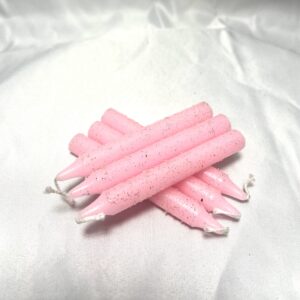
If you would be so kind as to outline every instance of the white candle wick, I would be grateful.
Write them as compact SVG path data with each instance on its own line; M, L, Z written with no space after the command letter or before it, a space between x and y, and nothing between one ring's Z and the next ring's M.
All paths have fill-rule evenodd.
M74 206L74 200L70 197L69 197L67 193L62 191L59 185L57 180L55 179L54 178L54 182L56 189L52 188L51 186L47 186L44 191L44 193L51 194L49 193L54 193L62 196L62 197L69 205Z

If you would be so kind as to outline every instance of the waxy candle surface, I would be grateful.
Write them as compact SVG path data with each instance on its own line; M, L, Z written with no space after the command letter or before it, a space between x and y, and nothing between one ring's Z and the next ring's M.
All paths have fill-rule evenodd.
M206 211L215 213L216 214L222 214L226 215L235 219L240 219L241 215L239 211L224 199L219 191L194 176L192 176L176 185L177 188L186 195L202 203L206 210Z
M191 227L202 228L208 232L213 232L217 234L227 234L228 228L224 227L207 212L202 205L193 199L184 194L177 189L172 187L158 193L150 198L150 201L154 203L157 206L161 208L166 212L172 215Z
M204 171L197 174L196 176L203 181L212 186L216 189L220 191L222 194L230 196L239 200L244 201L248 199L248 197L246 193L240 188L235 184L232 181L226 173L219 169L213 167L209 167Z
M112 215L116 214L142 201L171 186L213 164L220 161L242 149L245 144L244 137L237 130L233 130L179 155L174 158L144 172L103 192L92 204L80 212L79 219L83 219L87 217L99 214Z
M151 197L149 200L164 211L191 227L201 228L208 232L219 234L227 234L228 228L224 227L208 213L200 203L184 194L177 189L171 187ZM73 154L78 156L89 150L101 147L99 143L92 140L82 134L78 134L74 136L69 144L69 149ZM117 131L113 130L108 126L104 130L106 131L105 136L110 136L111 139L114 139L118 133ZM116 134L109 135L110 132L114 132Z
M83 134L79 133L74 136L69 143L69 145L68 147L70 152L77 156L79 156L85 153L85 152L92 151L98 149L99 149L102 147L99 143L99 142L94 141L94 140L87 137Z
M68 167L59 173L56 177L57 180L64 180L75 177L87 176L98 169L112 162L147 146L164 138L166 138L176 133L197 123L209 119L212 115L212 111L208 104L204 102L193 106L169 117L154 123L139 130L123 137L115 143L103 146L101 149L97 149L91 152L84 154Z
M113 109L108 109L103 115L99 123L103 124L104 123L109 126L105 128L103 127L98 127L93 125L89 132L89 136L94 140L98 140L103 143L115 141L118 137L118 132L125 134L141 129L143 126L133 120L129 118L125 115ZM198 173L197 177L206 183L212 186L221 192L221 193L243 201L247 200L247 196L245 192L235 184L232 181L226 173L221 170L212 166ZM105 133L97 133L97 130L101 130Z
M203 172L200 172L182 181L175 186L178 188L186 195L198 201L205 207L206 211L211 212L215 214L222 214L236 219L240 219L240 212L231 205L221 196L220 191L209 185L197 177ZM86 144L85 151L89 151L89 147L95 147L96 142L84 136L80 135L76 135L72 140L70 144L70 151L76 154L77 150L81 151ZM117 131L106 125L106 127L101 127L101 131L106 131L101 134L100 140L100 143L106 143L114 141L120 137L121 133Z
M138 130L143 128L144 126L140 125L140 124L114 109L107 109L101 118L101 121L117 131L125 134L137 131Z
M123 136L124 135L120 135L118 131L110 130L110 126L102 122L98 121L95 121L90 128L88 133L88 137L98 142L105 144L117 141L119 138Z
M146 169L150 168L157 165L166 160L171 158L200 144L230 130L230 123L224 115L219 115L204 122L195 125L178 133L142 149L110 164L94 172L80 184L71 190L69 194L72 198L92 194L99 194L103 191L129 178L138 174ZM101 130L101 135L107 137L101 138L106 140L110 138L117 139L116 134L113 136L109 136L110 132L106 130L105 126L97 126L98 130Z

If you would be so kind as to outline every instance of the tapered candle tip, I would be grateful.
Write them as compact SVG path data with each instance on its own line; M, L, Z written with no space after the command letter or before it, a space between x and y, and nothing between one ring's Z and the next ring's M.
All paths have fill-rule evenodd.
M221 185L222 194L224 194L232 197L241 201L247 201L247 195L244 191L244 190L240 188L227 177L226 181L224 181L222 187Z
M104 221L106 217L107 216L103 213L100 213L96 215L83 217L79 216L76 217L75 220L76 223L79 224L90 222L97 221Z
M81 160L77 159L71 164L63 170L56 175L55 180L60 181L62 181L70 179L76 177L81 177L82 174L80 172L81 166L82 168Z
M86 193L87 195L88 185L86 181L83 181L83 182L76 186L68 192L68 194L70 197L74 197L76 198L82 196L84 196Z
M75 206L75 202L73 198L72 198L67 195L63 197L66 202L71 206L73 206L71 207Z

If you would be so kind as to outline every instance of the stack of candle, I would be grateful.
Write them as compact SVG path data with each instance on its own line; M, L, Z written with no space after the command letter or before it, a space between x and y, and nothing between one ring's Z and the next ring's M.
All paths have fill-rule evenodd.
M169 117L144 127L113 109L108 109L103 115L100 121L95 122L89 129L88 137L82 134L75 135L69 144L69 150L78 157L72 164L58 174L55 180L58 192L48 187L47 191L59 193L70 203L74 204L77 198L86 195L101 195L80 212L76 219L77 223L102 220L109 215L114 215L146 199L191 227L201 228L206 232L221 234L225 234L229 231L215 219L212 215L222 214L235 219L240 219L240 212L229 203L221 194L227 195L242 201L247 201L250 195L241 189L231 181L227 174L211 165L217 163L241 150L245 144L244 138L240 132L231 129L230 121L223 115L213 116L212 111L207 103L202 102ZM85 177L84 181L66 193L61 192L56 182L76 177Z

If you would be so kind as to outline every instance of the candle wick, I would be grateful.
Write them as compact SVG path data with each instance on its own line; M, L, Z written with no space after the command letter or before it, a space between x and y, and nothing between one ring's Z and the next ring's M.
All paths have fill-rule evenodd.
M249 176L245 183L244 182L243 189L244 191L247 195L247 200L251 199L250 198L250 193L248 188L249 186L253 186L255 181L255 177L251 174L249 174Z
M106 217L107 216L103 213L98 213L100 214L89 216L83 217L79 217L79 216L75 218L76 223L78 224L94 221L104 221Z
M67 193L62 191L59 185L57 180L55 179L54 178L54 182L56 189L50 186L47 186L44 191L44 193L49 194L54 193L60 195L69 205L74 206L74 201Z

